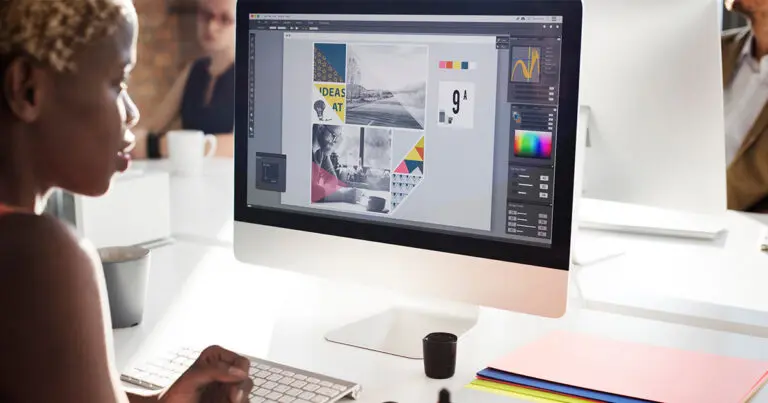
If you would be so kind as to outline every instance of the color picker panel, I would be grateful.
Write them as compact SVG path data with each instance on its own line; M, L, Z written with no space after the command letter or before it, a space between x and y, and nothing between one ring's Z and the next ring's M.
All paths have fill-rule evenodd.
M476 68L476 63L468 61L439 61L439 69L462 70L472 70Z
M519 157L528 158L547 159L551 158L552 152L552 133L550 132L529 131L523 130L516 130L514 140L514 156Z

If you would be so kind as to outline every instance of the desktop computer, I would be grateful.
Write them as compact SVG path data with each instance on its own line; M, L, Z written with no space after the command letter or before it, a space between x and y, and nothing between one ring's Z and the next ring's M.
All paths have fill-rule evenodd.
M577 128L582 14L580 1L415 0L380 1L358 0L239 0L237 9L235 205L234 250L239 261L342 281L391 289L424 297L557 318L566 310L577 171ZM397 308L328 333L327 340L412 358L421 358L421 339L432 330L462 334L474 325L475 316L458 312L440 313Z
M234 252L239 261L352 283L381 287L468 306L484 306L554 318L565 314L574 225L573 218L579 187L578 97L582 15L580 0L238 0L236 32L235 191ZM438 311L398 307L328 333L326 340L410 358L422 358L422 338L433 332L464 333L476 323L476 309L449 310L445 301ZM333 403L361 392L360 384L249 356L254 387L248 397L251 402ZM170 385L200 354L193 348L181 348L122 373L122 381L156 391Z
M719 13L722 6L719 0L585 0L580 99L587 125L581 218L583 227L610 229L628 228L667 235L681 234L698 238L712 238L723 225L711 223L726 212L725 147ZM639 212L616 207L615 201L635 205ZM596 204L595 199L609 202Z

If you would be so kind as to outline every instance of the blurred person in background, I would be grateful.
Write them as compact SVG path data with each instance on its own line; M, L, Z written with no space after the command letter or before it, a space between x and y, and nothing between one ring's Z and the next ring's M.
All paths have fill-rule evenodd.
M723 32L722 41L726 150L728 207L732 210L768 213L768 0L725 0L726 8L744 15L750 22L749 26Z
M233 130L234 126L234 47L236 0L198 0L197 23L197 39L206 55L191 63L180 74L162 103L152 110L144 113L140 124L134 131L136 138L136 146L131 154L135 158L164 158L168 156L165 133L173 122L181 118L181 130L194 130L217 136L217 156L232 157L234 150Z

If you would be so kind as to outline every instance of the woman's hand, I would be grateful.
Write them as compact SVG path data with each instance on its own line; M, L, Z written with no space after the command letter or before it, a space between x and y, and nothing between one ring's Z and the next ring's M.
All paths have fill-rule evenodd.
M212 346L205 349L194 363L177 381L161 394L159 399L160 403L248 403L250 394L253 384L248 375L250 362L246 358L217 346Z

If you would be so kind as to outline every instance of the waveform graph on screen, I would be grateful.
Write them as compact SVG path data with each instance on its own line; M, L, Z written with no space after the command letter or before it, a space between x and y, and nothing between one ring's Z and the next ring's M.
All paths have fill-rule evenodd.
M552 132L547 132L524 130L515 130L514 139L514 153L515 157L525 158L546 159L550 159L552 155Z
M517 83L539 83L541 78L541 47L525 46L523 47L513 47L511 54L511 68L510 81Z

